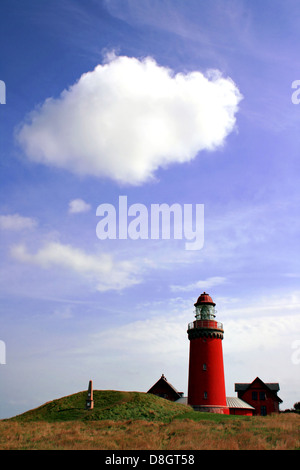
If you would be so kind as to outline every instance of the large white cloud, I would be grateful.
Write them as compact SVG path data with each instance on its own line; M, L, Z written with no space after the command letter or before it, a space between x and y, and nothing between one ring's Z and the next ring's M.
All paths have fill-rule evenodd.
M198 71L174 74L170 69L158 65L153 58L148 57L142 60L110 54L103 65L99 65L92 71L82 75L79 80L56 99L50 98L28 116L28 120L21 125L17 134L18 141L29 158L34 161L66 169L78 174L112 178L122 183L139 184L152 178L156 169L175 163L192 160L202 149L213 150L222 145L227 135L234 129L239 103L242 97L237 87L231 79L222 77L219 71L209 71L204 75Z

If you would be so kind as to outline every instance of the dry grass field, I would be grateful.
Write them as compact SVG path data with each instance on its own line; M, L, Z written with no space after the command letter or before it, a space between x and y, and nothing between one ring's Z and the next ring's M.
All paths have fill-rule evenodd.
M83 415L77 405L84 395L78 394L51 402L12 419L0 421L0 450L87 450L92 449L107 450L279 450L294 450L300 448L300 415L293 413L272 415L264 417L251 417L223 416L187 411L187 407L170 403L160 398L134 392L110 392L94 412L82 410ZM99 403L104 392L98 392ZM126 419L121 419L122 413L126 415ZM75 403L73 410L69 403Z

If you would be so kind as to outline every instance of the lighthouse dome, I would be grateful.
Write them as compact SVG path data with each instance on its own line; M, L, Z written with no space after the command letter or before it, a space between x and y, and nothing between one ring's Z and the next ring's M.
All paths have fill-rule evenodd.
M203 305L211 305L215 306L216 305L213 301L209 294L208 294L205 292L204 292L198 297L197 301L194 305L195 307Z

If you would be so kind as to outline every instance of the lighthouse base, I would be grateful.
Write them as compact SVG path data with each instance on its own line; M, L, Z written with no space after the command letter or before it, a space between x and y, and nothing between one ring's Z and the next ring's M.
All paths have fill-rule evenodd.
M215 413L222 414L230 414L229 408L226 406L221 406L203 405L190 405L193 407L194 411L205 412Z

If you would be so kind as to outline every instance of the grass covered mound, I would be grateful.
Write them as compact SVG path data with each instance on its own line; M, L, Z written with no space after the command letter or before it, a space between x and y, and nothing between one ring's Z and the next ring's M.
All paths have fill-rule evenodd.
M188 406L172 402L147 393L115 391L96 391L94 393L94 410L85 410L86 391L57 399L10 419L0 420L0 450L9 449L38 449L42 450L62 449L77 450L81 449L132 450L156 449L161 450L183 450L218 449L231 450L254 449L258 450L281 449L299 449L299 425L300 416L293 413L254 417L195 412Z
M127 420L131 419L136 420L162 421L167 422L178 416L186 414L191 409L185 405L177 404L151 394L136 392L129 392L105 390L104 391L94 390L94 410L85 410L87 391L81 392L54 400L32 410L26 412L11 419L21 422L40 421L54 422L59 421L82 420Z

